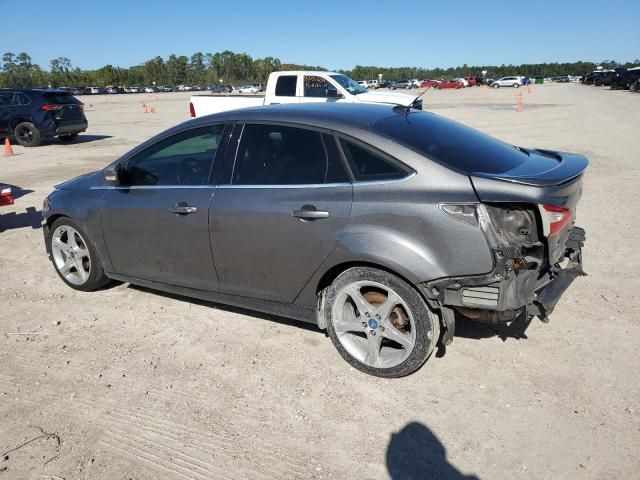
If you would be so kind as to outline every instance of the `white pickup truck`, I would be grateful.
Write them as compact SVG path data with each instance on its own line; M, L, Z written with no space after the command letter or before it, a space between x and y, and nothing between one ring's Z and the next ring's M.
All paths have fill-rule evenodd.
M380 103L407 106L418 109L422 109L422 101L411 95L392 92L370 92L355 81L344 75L333 72L311 71L283 71L270 73L264 95L236 95L214 94L195 95L190 98L190 117L198 117L230 110L265 105L296 103L322 103L335 102L358 103Z

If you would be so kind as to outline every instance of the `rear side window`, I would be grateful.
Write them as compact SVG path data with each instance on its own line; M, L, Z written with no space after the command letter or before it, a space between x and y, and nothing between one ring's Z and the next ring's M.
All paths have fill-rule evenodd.
M317 97L326 98L329 84L323 77L317 76L312 76L304 75L304 97Z
M373 125L374 130L401 143L402 143L437 162L461 171L466 174L481 173L502 173L513 169L528 159L528 154L511 145L502 142L485 134L461 124L430 113L422 112L405 115L398 115L379 121Z
M15 97L14 102L19 105L27 105L31 103L30 99L24 94L19 92L18 92Z
M275 90L275 96L296 96L297 75L283 75L278 77Z
M378 154L346 140L342 140L341 144L350 166L356 181L366 181L389 180L399 179L407 176L409 172Z
M311 130L283 126L246 124L244 128L235 163L232 181L234 185L302 185L334 183L348 180L334 146L333 151L330 144L331 161L329 161L328 151L321 134Z
M132 186L202 185L208 184L211 169L224 128L223 124L198 128L182 132L160 141L137 154L128 161L123 173L126 184Z

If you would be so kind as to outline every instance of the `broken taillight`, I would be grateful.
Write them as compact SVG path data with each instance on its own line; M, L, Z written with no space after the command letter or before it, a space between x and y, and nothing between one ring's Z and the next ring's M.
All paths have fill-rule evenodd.
M549 229L548 236L552 236L563 230L571 221L572 217L572 213L569 208L560 206L546 204L541 206L546 214L549 222Z

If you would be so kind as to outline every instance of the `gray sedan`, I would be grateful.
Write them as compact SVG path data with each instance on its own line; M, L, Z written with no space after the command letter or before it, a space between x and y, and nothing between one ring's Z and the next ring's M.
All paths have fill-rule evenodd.
M587 160L579 155L511 146L437 115L401 106L337 104L283 105L243 109L187 121L148 140L102 170L62 183L45 199L43 224L47 251L58 275L70 287L87 292L116 280L315 323L327 332L340 354L354 367L373 375L395 377L410 374L425 362L438 342L451 343L457 314L485 322L510 322L520 315L546 318L566 288L581 272L581 249L585 232L574 225Z

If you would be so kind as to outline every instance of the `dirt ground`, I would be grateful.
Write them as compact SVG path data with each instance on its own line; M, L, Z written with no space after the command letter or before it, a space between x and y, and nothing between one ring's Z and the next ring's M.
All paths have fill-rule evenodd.
M635 219L640 208L639 147L640 95L572 84L538 86L523 92L524 112L514 112L516 89L469 88L462 91L428 91L424 108L463 122L511 143L583 153L591 160L577 221L588 233L584 264L589 276L577 279L562 299L548 325L535 320L523 335L517 326L491 327L470 323L460 324L453 344L439 357L433 356L419 372L399 380L382 380L357 372L341 359L325 335L311 326L123 285L92 293L73 292L60 281L46 257L39 223L42 201L56 183L103 166L159 131L188 118L188 93L82 97L91 128L73 146L54 142L32 150L14 146L15 158L0 157L0 181L19 187L17 202L0 213L0 453L19 447L0 458L0 479L341 479L479 478L490 479L630 479L640 476L640 321L640 264L636 249L640 228ZM156 112L144 114L141 99Z

